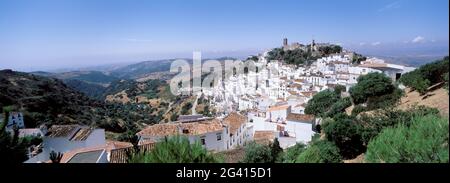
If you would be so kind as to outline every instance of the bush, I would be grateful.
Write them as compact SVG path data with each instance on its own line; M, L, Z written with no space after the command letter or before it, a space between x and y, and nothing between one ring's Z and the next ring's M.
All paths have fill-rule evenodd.
M429 86L445 81L445 75L449 70L449 58L448 56L440 60L435 61L435 62L424 65L417 69L411 72L405 74L400 78L400 82L406 86L410 87L415 90L422 94L426 93L426 90Z
M300 154L306 150L306 145L302 143L297 143L296 145L291 147L287 149L286 148L286 152L284 152L282 162L285 163L295 163L297 158Z
M340 113L345 112L345 109L351 106L352 105L351 100L349 97L345 97L347 98L342 98L337 101L337 102L333 104L329 110L329 111L326 112L325 116L330 117L332 117Z
M394 86L390 78L381 73L369 73L369 74L358 77L358 83L354 87L350 88L350 94L355 104L360 104L367 103L367 109L370 110L389 107L393 106L394 104L398 102L403 94L401 90Z
M341 95L341 93L346 91L346 87L342 85L336 85L334 89L334 91L337 95Z
M275 138L274 142L270 145L271 150L271 154L273 158L274 163L275 162L278 162L280 159L283 152L283 150L280 146L278 138Z
M352 116L356 116L362 112L366 111L366 107L365 107L361 105L356 105L353 109L351 113Z
M244 158L243 163L271 163L275 162L271 152L271 148L268 146L257 144L253 142L254 143L250 143L245 149L245 154Z
M215 163L222 162L221 159L211 154L198 142L191 144L186 137L175 136L170 138L165 138L163 142L158 142L154 148L154 149L148 152L140 152L133 155L130 160L131 163Z
M421 106L416 106L412 108L405 111L401 110L396 110L390 109L381 111L372 115L362 115L359 120L359 123L362 124L363 128L360 128L360 133L363 141L366 146L369 142L369 141L379 134L384 128L391 127L401 124L409 126L414 118L423 116L428 115L437 115L440 113L437 109Z
M338 163L342 162L342 158L339 153L339 149L331 142L322 140L313 144L309 147L297 157L296 163Z
M374 96L369 98L367 102L367 110L383 109L387 108L391 108L395 106L400 100L403 95L403 90L399 89L400 88L395 88L393 92L391 93L379 96Z
M305 109L305 113L323 117L327 115L326 114L331 108L339 99L339 95L338 95L334 92L330 90L324 90L314 95L312 99L308 101L308 103Z
M357 104L365 103L370 97L379 96L389 94L393 92L395 87L392 83L392 80L383 74L381 73L369 73L369 74L361 76L357 79L358 83L354 86L349 91L354 103Z
M428 115L426 116L414 118L410 127L400 123L397 127L384 129L378 136L369 143L366 155L366 161L380 163L378 162L395 163L449 163L449 148L448 144L449 136L449 124L447 119L440 118L436 115Z
M360 130L362 127L356 120L344 114L338 114L332 121L328 121L323 125L323 129L326 135L327 139L335 144L339 149L340 154L346 159L350 159L354 158L366 150L360 132Z

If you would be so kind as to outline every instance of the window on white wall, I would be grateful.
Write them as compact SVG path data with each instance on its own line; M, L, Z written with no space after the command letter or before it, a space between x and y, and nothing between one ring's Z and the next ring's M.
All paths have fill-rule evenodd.
M205 137L206 136L201 136L203 137L200 137L201 144L204 145L206 144Z
M217 141L221 141L222 139L222 133L218 133L216 134L217 138Z

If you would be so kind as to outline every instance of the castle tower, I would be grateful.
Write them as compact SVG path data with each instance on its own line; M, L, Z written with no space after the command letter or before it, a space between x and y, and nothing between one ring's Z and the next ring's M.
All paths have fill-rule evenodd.
M288 45L288 40L289 39L285 38L283 40L283 47L287 47Z
M311 45L311 50L312 52L316 51L316 48L315 41L313 38Z

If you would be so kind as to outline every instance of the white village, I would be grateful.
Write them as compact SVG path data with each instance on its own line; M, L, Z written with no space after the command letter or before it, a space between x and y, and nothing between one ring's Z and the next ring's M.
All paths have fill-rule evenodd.
M198 98L202 97L207 98L209 103L220 115L209 117L196 113L194 108L191 115L180 115L176 121L150 125L135 134L138 140L138 148L151 149L155 143L160 141L167 137L178 135L186 136L191 143L200 142L208 151L217 152L227 151L244 146L253 141L257 143L268 144L277 139L284 150L299 143L308 144L316 134L320 133L321 118L305 113L305 108L309 100L317 93L328 89L333 90L337 85L344 86L346 90L341 95L349 95L348 90L356 84L359 76L374 72L382 73L396 81L401 75L414 70L414 68L388 63L381 59L375 58L369 58L357 64L352 63L354 52L343 50L342 52L318 59L308 66L299 66L286 64L279 60L266 60L269 50L258 55L255 64L257 69L238 74L232 74L211 87L192 94ZM43 143L38 146L29 147L29 159L24 163L42 163L49 162L58 155L51 152L60 152L60 163L127 163L126 154L134 145L128 142L105 140L105 130L81 125L54 125L48 129L44 126L30 129L25 127L22 113L13 113L9 117L6 130L12 132L15 128L19 128L19 137L25 137L29 136L42 137ZM310 48L298 43L289 44L286 38L282 45L284 50L303 49L318 50L323 44L310 43Z

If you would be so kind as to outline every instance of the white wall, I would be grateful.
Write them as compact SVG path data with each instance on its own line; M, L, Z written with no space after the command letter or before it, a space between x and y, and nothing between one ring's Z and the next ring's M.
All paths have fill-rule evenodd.
M286 127L286 131L290 132L291 133L293 132L295 135L296 141L299 142L305 143L305 144L311 141L312 137L313 136L315 132L312 131L312 125L311 123L295 122L291 121L287 121Z

